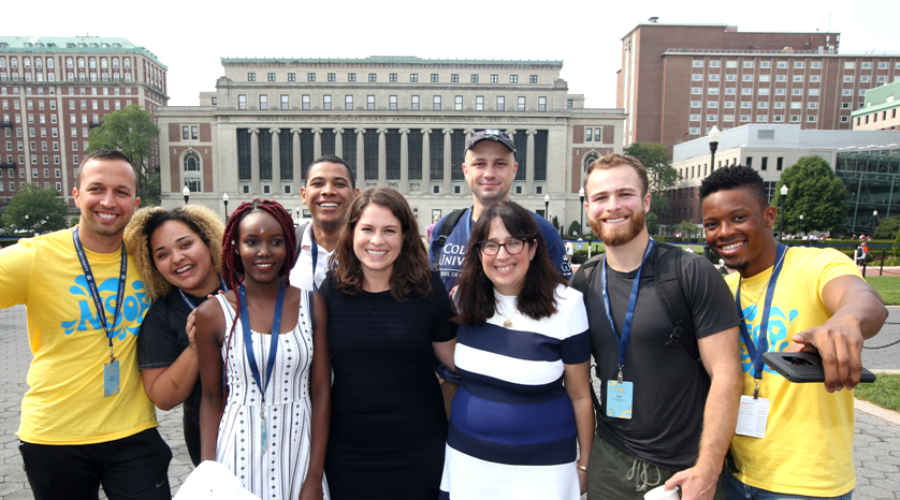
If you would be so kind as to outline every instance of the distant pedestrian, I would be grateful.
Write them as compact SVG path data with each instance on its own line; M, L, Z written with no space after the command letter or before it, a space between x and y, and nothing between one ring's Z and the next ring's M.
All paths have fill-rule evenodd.
M137 345L140 328L150 303L138 269L123 243L123 233L139 203L136 174L130 160L121 152L102 149L87 155L78 171L72 193L81 214L77 227L29 239L0 251L0 309L24 303L27 309L29 342L34 356L27 377L29 388L22 401L21 423L17 434L28 480L36 500L77 499L97 499L100 485L110 499L169 500L171 496L167 472L172 453L157 431L156 412L142 385L137 366Z

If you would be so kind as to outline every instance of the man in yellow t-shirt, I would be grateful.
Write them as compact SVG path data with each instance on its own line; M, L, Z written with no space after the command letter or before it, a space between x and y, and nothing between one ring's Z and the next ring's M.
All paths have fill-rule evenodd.
M888 315L879 294L863 280L853 261L835 250L796 247L788 249L775 241L772 230L778 211L767 203L765 186L759 174L749 167L733 166L715 170L701 185L703 223L708 244L723 258L727 266L739 271L726 278L734 295L739 293L740 311L746 325L742 332L741 350L744 373L744 389L736 433L731 446L733 461L725 471L728 499L778 499L786 495L811 498L849 498L855 486L853 459L854 414L852 389L860 380L862 343L877 334ZM825 384L794 384L761 363L755 352L819 352L825 362Z
M167 470L172 453L158 433L154 407L145 394L137 368L136 337L150 303L136 268L124 251L123 232L138 204L135 172L127 156L117 151L101 150L88 155L78 173L73 195L81 214L78 227L24 240L0 252L0 309L24 303L27 309L29 342L34 356L27 377L29 388L22 401L21 424L17 434L28 480L36 499L97 499L100 484L110 499L123 498L154 500L171 499Z

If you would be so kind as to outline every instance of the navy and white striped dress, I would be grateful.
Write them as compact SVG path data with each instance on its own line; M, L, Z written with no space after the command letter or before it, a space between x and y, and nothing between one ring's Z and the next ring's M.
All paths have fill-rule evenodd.
M573 405L563 386L564 365L584 363L590 359L591 342L587 317L581 293L562 284L556 288L558 312L549 318L534 320L514 311L517 298L495 293L498 312L483 325L460 325L454 363L463 380L452 405L440 499L557 499L576 500L580 498L580 486L576 466L577 433ZM501 326L508 317L512 322L512 329Z

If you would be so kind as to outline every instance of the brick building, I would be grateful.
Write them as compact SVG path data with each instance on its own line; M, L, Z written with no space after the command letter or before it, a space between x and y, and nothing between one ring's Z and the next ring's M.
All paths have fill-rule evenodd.
M735 25L670 24L647 22L638 25L622 38L622 69L618 71L617 107L625 109L628 116L622 138L625 147L634 142L657 142L667 145L671 154L673 145L703 136L715 125L723 130L748 124L798 124L803 129L826 130L851 130L851 112L863 106L865 91L900 79L900 53L849 53L840 51L840 33L797 33L739 32Z
M406 195L422 229L435 217L471 204L471 194L461 171L465 143L474 131L487 128L507 130L517 144L519 169L510 196L527 208L544 213L544 196L550 195L549 213L567 226L581 214L578 196L584 167L599 156L621 151L620 136L625 117L622 109L587 109L582 95L569 93L567 82L559 77L563 61L437 60L403 56L375 56L358 59L222 59L224 75L217 80L215 92L200 93L200 106L168 107L160 111L162 205L173 206L183 204L182 191L186 185L191 192L190 203L202 203L225 215L222 194L229 194L231 210L240 202L258 197L278 200L298 219L306 216L299 192L309 163L322 154L339 154L353 166L357 187L390 186Z
M166 68L149 50L134 45L124 38L102 37L30 37L0 36L0 163L0 206L7 204L10 198L27 183L33 182L45 187L54 187L65 196L70 205L74 205L71 195L76 171L87 147L89 129L99 126L104 116L133 103L144 107L155 117L159 107L167 105ZM156 154L150 165L158 165L158 146L154 146Z

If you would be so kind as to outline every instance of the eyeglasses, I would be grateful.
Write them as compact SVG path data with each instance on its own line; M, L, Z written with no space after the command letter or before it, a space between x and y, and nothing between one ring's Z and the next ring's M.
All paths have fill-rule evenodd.
M525 240L516 238L512 238L505 243L501 243L491 240L483 241L479 242L482 253L490 256L497 255L499 252L501 247L505 248L508 254L513 255L521 253L525 246Z

